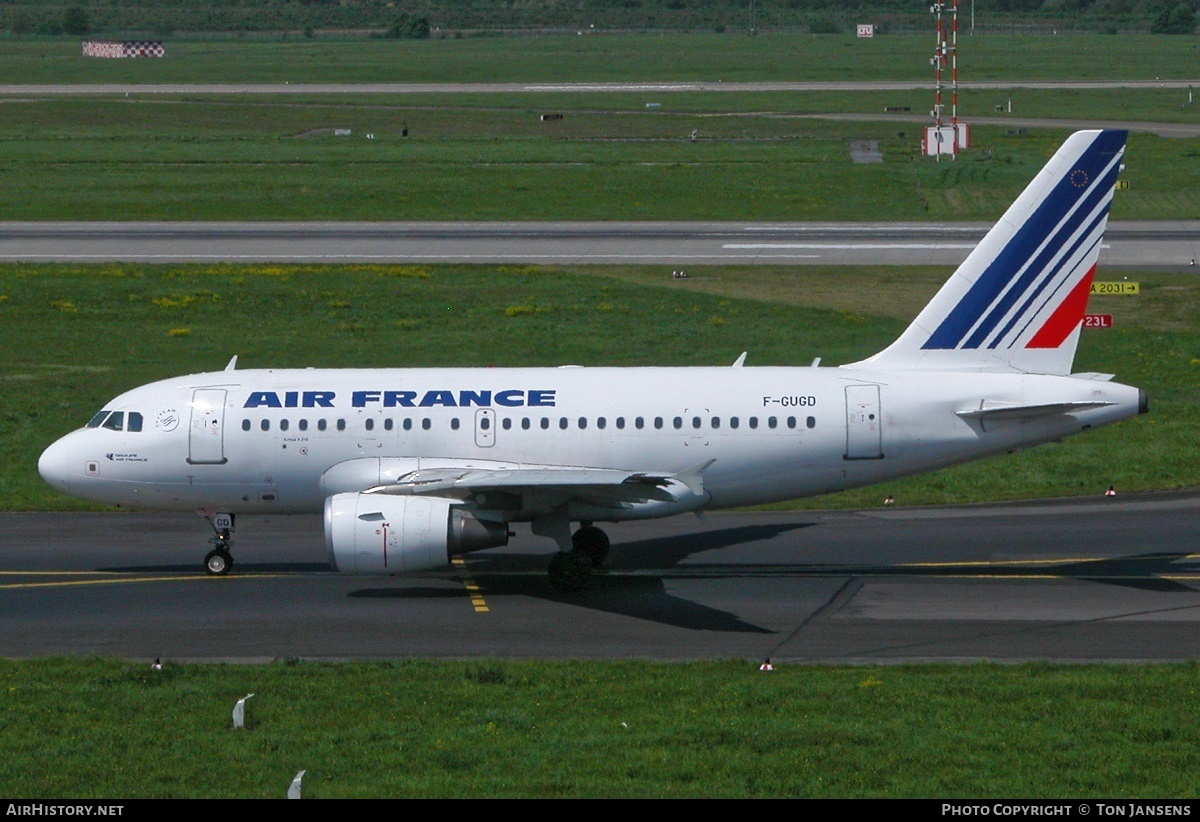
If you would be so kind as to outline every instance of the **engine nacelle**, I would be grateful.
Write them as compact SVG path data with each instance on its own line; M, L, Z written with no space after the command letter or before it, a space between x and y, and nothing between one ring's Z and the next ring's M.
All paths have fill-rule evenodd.
M479 520L456 500L433 497L354 493L342 493L327 497L325 507L325 532L330 561L338 571L350 573L393 574L437 568L447 565L452 555L508 544L508 525Z

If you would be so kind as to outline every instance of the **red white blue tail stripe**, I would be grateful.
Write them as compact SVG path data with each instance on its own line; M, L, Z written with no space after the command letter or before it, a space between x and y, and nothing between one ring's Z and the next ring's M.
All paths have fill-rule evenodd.
M1069 138L898 341L863 364L961 370L1013 370L1040 373L1069 373L1128 134L1124 130L1080 131Z
M1041 347L1056 339L1060 344L1075 325L1055 309L1070 302L1066 298L1086 280L1089 285L1112 198L1125 141L1125 132L1101 132L1003 248L995 255L963 299L922 346L927 349L1029 346L1036 339ZM1082 318L1084 306L1080 304L1076 323Z

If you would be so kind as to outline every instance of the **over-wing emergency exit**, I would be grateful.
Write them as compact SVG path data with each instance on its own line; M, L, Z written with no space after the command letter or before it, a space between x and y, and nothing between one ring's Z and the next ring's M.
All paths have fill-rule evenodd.
M1080 131L1070 137L902 335L875 357L839 367L733 367L340 369L226 370L158 381L117 396L85 426L52 444L41 456L38 470L49 484L76 497L139 508L206 512L216 533L204 566L214 575L229 572L235 514L323 512L330 559L343 572L392 574L444 567L455 554L507 544L512 523L525 522L559 547L550 564L551 582L563 589L578 589L609 552L609 538L596 524L785 500L869 484L1054 440L1147 411L1145 392L1111 381L1111 375L1070 373L1125 143L1125 131Z

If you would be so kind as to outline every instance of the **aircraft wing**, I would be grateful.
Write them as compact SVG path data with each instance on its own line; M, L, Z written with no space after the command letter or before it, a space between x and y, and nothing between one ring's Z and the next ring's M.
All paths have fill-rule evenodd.
M421 495L460 498L491 492L513 493L558 491L568 496L612 503L660 500L671 501L676 498L666 489L671 483L671 476L595 468L571 468L546 466L509 469L485 469L448 467L425 469L403 476L396 482L368 489L370 493Z
M438 497L472 501L480 505L539 510L549 510L569 501L607 508L659 503L676 506L686 501L700 504L705 497L701 475L712 463L712 459L676 474L590 467L525 464L457 464L453 461L422 460L419 467L395 472L371 459L375 480L357 487L370 494ZM364 476L355 471L334 479L341 480ZM348 489L343 485L337 488L325 486L328 493Z

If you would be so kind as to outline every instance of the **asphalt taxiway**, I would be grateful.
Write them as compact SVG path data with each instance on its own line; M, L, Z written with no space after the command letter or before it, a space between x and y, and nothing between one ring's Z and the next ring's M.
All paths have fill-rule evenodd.
M471 554L447 570L397 578L338 575L328 564L319 517L247 517L239 523L233 574L208 578L200 568L208 526L198 517L181 514L0 514L0 657L80 655L256 662L283 658L350 659L432 657L646 658L650 659L765 658L784 664L1000 660L1171 661L1200 657L1200 554L1193 553L1200 493L1180 493L1036 503L940 508L884 508L846 512L723 513L608 526L615 547L606 568L583 593L563 594L551 588L544 574L551 547L522 528L509 546Z

